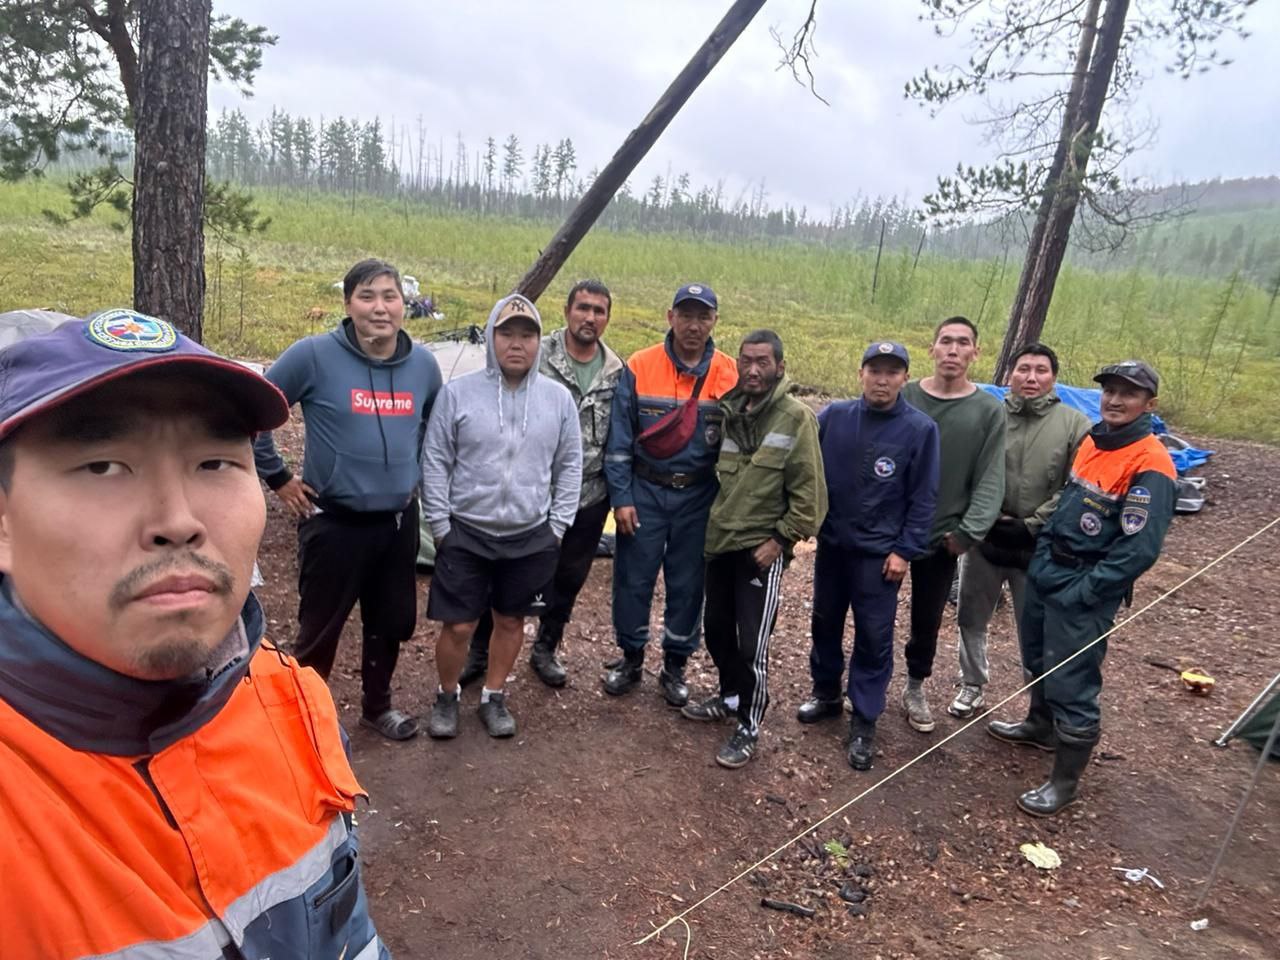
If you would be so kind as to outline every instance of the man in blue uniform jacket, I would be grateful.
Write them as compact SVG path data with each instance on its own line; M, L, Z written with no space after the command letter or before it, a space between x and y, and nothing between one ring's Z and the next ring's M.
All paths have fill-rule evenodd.
M830 506L819 534L814 577L811 665L813 697L798 709L798 719L806 724L842 714L840 683L844 670L843 635L846 613L853 609L855 635L846 691L853 708L847 759L856 770L871 769L876 719L882 714L893 667L893 630L899 590L910 561L927 551L939 479L938 425L899 396L909 376L909 354L902 344L878 341L865 350L859 374L864 394L858 399L833 403L819 414L820 439Z

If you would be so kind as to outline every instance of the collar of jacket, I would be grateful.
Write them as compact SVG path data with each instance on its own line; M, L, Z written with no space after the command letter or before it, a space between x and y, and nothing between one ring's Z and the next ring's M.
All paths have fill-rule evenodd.
M1052 389L1045 394L1032 398L1026 398L1015 395L1012 390L1005 396L1005 402L1008 412L1015 415L1020 415L1040 417L1045 415L1053 406L1061 402L1056 390Z
M898 416L905 412L910 405L900 391L893 406L887 409L881 409L873 407L861 396L857 398L862 412L869 415L879 417L893 417Z
M702 357L694 367L687 367L677 356L674 349L674 331L669 330L664 340L665 351L678 373L690 374L696 377L706 375L709 371L712 357L716 349L714 339L708 336Z
M1133 421L1112 432L1105 421L1100 421L1091 428L1090 435L1099 450L1115 450L1129 445L1153 433L1152 418L1149 413L1143 413Z
M72 749L116 756L150 756L199 729L223 708L245 675L264 635L264 614L257 600L251 592L233 629L243 635L242 649L217 670L207 669L192 677L170 681L146 681L122 675L76 652L17 607L6 589L0 589L0 697L30 722Z
M384 359L370 357L360 346L354 327L354 321L347 316L331 334L345 348L372 366L390 366L399 365L408 359L413 347L413 341L403 329L397 331L396 348L391 357Z
M727 417L742 418L753 421L759 420L785 396L790 392L792 384L788 377L784 374L759 404L752 408L747 407L747 396L740 385L734 387L721 398L720 405Z
M574 384L576 390L576 376L571 365L573 361L565 346L566 329L561 328L547 335L543 341L543 360L546 365L557 373L568 383ZM604 360L600 375L606 379L615 372L620 374L622 367L621 359L602 339L597 341L599 347L603 352Z

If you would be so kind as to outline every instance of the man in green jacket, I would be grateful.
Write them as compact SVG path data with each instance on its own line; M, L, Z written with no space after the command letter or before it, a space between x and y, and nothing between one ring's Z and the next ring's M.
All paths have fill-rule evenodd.
M962 315L943 320L936 329L929 353L934 362L934 374L906 384L901 393L906 402L932 418L938 425L940 448L940 479L929 551L911 562L911 597L910 636L904 652L909 676L902 704L911 728L926 734L936 727L922 684L932 673L940 627L959 558L985 537L998 517L1004 494L1005 417L1001 402L972 382L967 373L979 354L977 327Z
M720 485L707 525L704 625L706 645L719 673L719 694L682 707L682 715L689 719L707 721L737 720L734 731L715 756L721 766L738 769L752 759L767 704L768 645L777 614L783 568L791 561L794 544L816 535L827 512L827 493L815 414L800 401L788 395L782 341L772 330L758 330L745 336L738 355L739 383L721 401L725 429L716 467Z
M1006 402L1005 491L1000 515L988 535L961 558L958 612L960 689L947 712L964 720L984 705L983 689L988 681L987 629L1005 582L1009 584L1020 637L1027 571L1034 550L1035 538L1056 507L1079 444L1091 427L1084 414L1061 403L1055 389L1059 365L1055 352L1045 344L1030 343L1015 353Z

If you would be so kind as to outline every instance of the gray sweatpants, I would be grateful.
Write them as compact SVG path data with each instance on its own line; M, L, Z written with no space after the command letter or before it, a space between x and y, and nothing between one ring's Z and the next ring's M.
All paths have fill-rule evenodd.
M1014 620L1020 637L1022 616L1026 594L1026 571L1019 568L992 565L975 546L964 554L960 562L960 585L957 618L959 633L958 651L962 683L983 687L989 680L989 668L987 652L987 629L996 607L1004 582L1009 583L1014 605Z

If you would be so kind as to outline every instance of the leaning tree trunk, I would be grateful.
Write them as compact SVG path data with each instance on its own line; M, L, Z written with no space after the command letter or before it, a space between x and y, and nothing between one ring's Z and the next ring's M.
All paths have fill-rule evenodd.
M1046 183L994 377L996 383L1005 383L1011 370L1013 356L1020 347L1040 338L1066 249L1100 119L1124 33L1129 0L1109 0L1101 28L1094 39L1098 0L1091 0L1082 30L1071 91L1065 109L1061 134ZM1079 69L1087 61L1087 71Z
M135 190L133 214L134 300L137 310L167 319L198 342L202 336L202 314L205 288L203 219L209 43L211 0L139 0L139 91L135 122Z
M616 193L689 98L763 6L766 0L737 0L644 119L630 134L608 164L575 206L550 242L516 286L516 291L535 301L543 292Z

